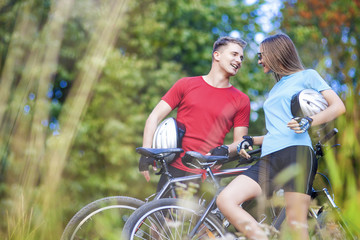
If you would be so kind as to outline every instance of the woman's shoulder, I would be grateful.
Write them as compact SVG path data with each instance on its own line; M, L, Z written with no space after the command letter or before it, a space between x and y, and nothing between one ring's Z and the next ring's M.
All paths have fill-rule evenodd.
M312 69L306 69L302 71L299 73L301 74L295 75L302 79L302 81L309 82L311 82L315 80L319 80L323 79L319 73L316 70Z
M319 76L319 73L314 69L305 69L303 72L304 75L309 75L307 76L311 75L314 75Z
M324 79L316 70L312 69L308 69L304 71L304 84L310 88L316 89L316 90L320 91L330 88L330 87L326 81Z

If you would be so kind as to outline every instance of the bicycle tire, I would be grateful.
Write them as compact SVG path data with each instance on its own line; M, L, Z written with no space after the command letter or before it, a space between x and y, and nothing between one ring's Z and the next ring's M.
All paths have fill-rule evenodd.
M118 239L122 231L123 226L131 214L138 208L144 204L144 201L135 198L123 196L111 196L113 197L108 197L97 200L88 204L76 213L71 219L65 228L62 235L61 240L98 239Z
M176 199L159 199L145 204L134 212L127 221L123 229L123 239L128 239L132 240L139 239L174 239L189 239L188 235L191 231L199 218L204 211L204 208L192 202ZM225 237L226 232L219 219L210 214L205 218L205 220L196 233L197 234L190 239L217 239Z

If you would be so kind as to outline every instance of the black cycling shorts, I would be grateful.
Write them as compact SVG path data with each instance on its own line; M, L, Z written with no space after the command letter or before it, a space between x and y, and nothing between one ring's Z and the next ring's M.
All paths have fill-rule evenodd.
M317 169L317 160L313 151L309 146L291 146L262 157L260 160L243 173L245 175L256 181L261 187L264 193L269 197L275 191L282 189L286 192L298 192L310 195L312 191L312 185Z

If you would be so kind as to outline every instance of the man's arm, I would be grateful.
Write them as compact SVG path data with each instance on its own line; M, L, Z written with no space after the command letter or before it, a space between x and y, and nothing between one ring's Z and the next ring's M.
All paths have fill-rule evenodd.
M154 134L158 125L172 110L172 109L169 104L162 100L156 105L156 106L151 113L148 118L145 125L143 136L143 147L150 148L151 148ZM148 182L150 179L149 171L141 171L141 175L142 173Z
M229 145L227 145L229 149L229 156L236 156L237 154L237 145L243 140L243 136L247 135L248 133L248 127L235 127L234 130L234 134L233 143Z
M151 148L154 134L158 125L172 110L172 109L169 104L162 100L156 105L156 106L151 113L148 118L145 125L143 137L143 147Z

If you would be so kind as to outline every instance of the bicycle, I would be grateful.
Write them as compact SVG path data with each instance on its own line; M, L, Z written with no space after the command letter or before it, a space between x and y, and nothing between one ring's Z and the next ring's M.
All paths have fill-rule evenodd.
M145 203L162 198L169 195L174 198L176 197L175 188L177 183L184 182L189 182L199 180L203 178L203 174L198 174L176 178L172 177L168 170L168 166L171 162L169 156L179 154L184 151L180 148L164 149L140 148L142 147L136 149L137 152L145 156L154 158L160 166L160 171L156 174L164 174L167 176L168 180L159 192L145 199L145 201L136 198L125 196L115 196L102 198L88 204L77 212L71 219L66 226L61 237L62 240L87 239L93 239L97 237L109 239L110 238L118 238L121 234L123 226L129 217L134 211ZM221 170L215 174L215 176L224 177L236 176L247 168L234 168L230 169ZM238 160L240 164L243 159L235 158L229 159L224 156L207 156L208 161L216 161L229 162Z
M230 236L228 239L245 239L244 237L240 238L236 238L236 234L227 221L219 212L216 207L216 197L220 190L220 186L211 169L212 165L219 162L210 161L204 156L195 152L187 152L188 158L196 162L198 167L205 169L213 182L217 192L213 198L207 205L194 203L195 202L182 199L158 199L145 204L139 208L133 213L125 224L122 235L124 239L128 239L132 240L137 239L225 239ZM314 224L311 235L317 239L330 239L323 233L328 231L327 227L335 228L339 235L339 239L356 239L341 215L339 207L335 203L333 197L330 193L330 189L325 186L318 190L313 189L312 200L319 200L318 206L311 206L309 210L309 217L313 220ZM280 207L270 204L268 208L268 214L264 214L260 222L269 224L271 229L275 229L273 237L276 237L286 214L284 207ZM323 144L337 133L337 129L334 129L329 133L315 145L316 156L319 158L323 156ZM319 176L325 176L325 180L329 181L324 174ZM244 208L248 207L243 205Z

